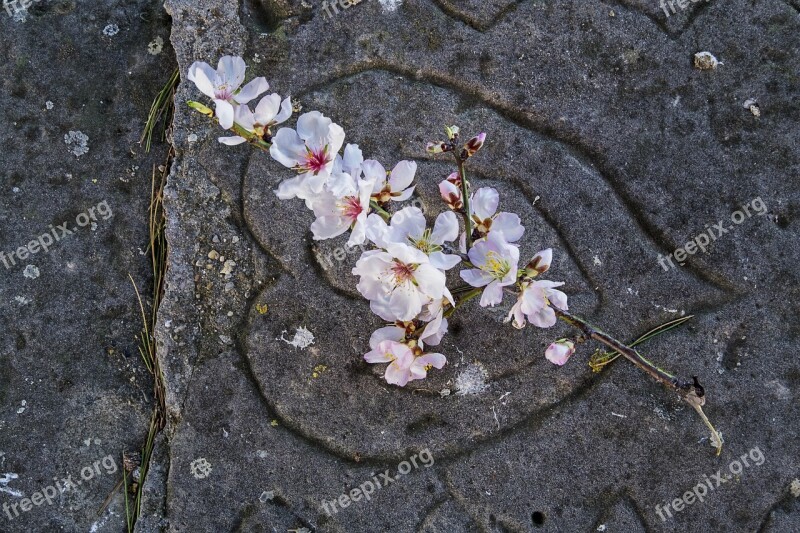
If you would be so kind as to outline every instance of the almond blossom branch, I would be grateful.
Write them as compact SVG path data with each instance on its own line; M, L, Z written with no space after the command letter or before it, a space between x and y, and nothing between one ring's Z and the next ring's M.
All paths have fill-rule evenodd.
M591 338L607 346L623 356L662 384L675 391L690 405L697 411L712 434L712 443L717 449L717 455L721 454L722 440L714 427L703 412L702 407L705 403L705 392L695 375L691 382L677 377L665 371L643 357L634 349L619 341L580 318L552 305L553 310L559 319L581 330L586 337Z
M458 167L458 171L461 183L461 192L463 200L463 210L465 227L466 241L466 245L467 251L472 248L473 243L472 234L472 224L470 206L470 200L468 190L468 182L467 182L464 161L458 154L455 154Z

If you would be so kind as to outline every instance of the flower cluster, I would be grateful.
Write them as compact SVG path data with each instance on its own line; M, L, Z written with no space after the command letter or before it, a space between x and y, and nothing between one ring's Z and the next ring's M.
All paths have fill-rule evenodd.
M425 378L431 368L441 369L446 363L445 355L424 351L439 344L448 330L448 317L466 301L479 295L481 307L500 305L506 292L517 298L506 320L521 329L528 323L547 329L557 322L553 306L567 311L567 296L555 288L564 284L537 279L551 267L552 250L543 250L522 268L518 242L525 233L519 215L499 210L500 197L496 188L482 187L472 192L464 171L464 163L481 149L487 137L483 132L461 144L457 126L446 127L447 140L427 144L428 153L453 153L459 169L438 184L446 208L431 225L418 207L401 207L401 203L412 198L417 165L414 161L398 161L390 171L375 159L366 159L357 144L345 144L345 130L317 110L299 115L295 128L281 127L273 136L271 128L288 120L292 112L291 99L272 94L264 97L252 111L247 104L270 87L264 78L256 78L242 87L246 68L242 58L222 57L216 70L200 61L190 67L189 79L216 104L215 113L205 108L226 129L233 130L237 135L218 139L228 145L250 142L268 151L273 159L297 174L281 182L275 192L280 199L301 199L316 217L310 228L315 240L330 239L349 232L348 246L370 244L351 272L358 277L357 290L369 301L371 310L388 324L372 334L365 360L370 363L386 363L385 380L401 387L411 381ZM564 364L575 349L571 342L563 339L550 346L545 355L555 364ZM461 265L459 276L467 285L449 290L446 272Z

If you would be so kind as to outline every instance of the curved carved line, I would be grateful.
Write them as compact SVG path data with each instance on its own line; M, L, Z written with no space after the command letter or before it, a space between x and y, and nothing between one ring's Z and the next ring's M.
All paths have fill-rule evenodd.
M644 216L640 207L625 190L624 185L626 176L624 170L614 168L603 154L582 137L580 132L565 125L562 129L550 123L544 115L531 111L522 111L507 103L496 100L486 91L433 71L420 69L416 69L382 60L369 60L343 67L323 81L300 91L297 95L304 95L322 90L329 85L370 71L381 71L401 76L413 81L420 81L480 100L485 106L510 122L522 128L556 140L564 144L576 159L588 161L615 194L634 222L656 247L667 254L679 246L678 242L673 242L669 236ZM699 279L709 283L732 297L742 294L744 291L720 275L700 268L692 262L687 260L685 268Z
M525 0L516 0L506 6L489 20L485 22L458 9L447 0L431 0L438 9L448 17L461 22L472 29L481 33L485 33L490 31L518 8ZM647 13L624 4L621 0L604 0L604 3L609 3L622 10L633 12L646 17L668 37L672 40L677 40L689 27L693 25L696 18L707 8L709 4L703 3L690 9L685 23L677 31L671 31L665 21L656 16Z

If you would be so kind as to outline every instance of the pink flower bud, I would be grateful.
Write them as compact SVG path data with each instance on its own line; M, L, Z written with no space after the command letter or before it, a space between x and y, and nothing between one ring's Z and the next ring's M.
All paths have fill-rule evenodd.
M450 150L447 144L443 142L429 142L426 147L426 152L434 154L440 153Z
M552 343L547 349L545 353L547 360L559 366L563 366L575 352L575 346L572 341L565 339L561 339Z
M465 157L469 157L475 154L483 146L486 137L486 133L481 133L471 139L464 145L464 149Z
M445 179L448 181L455 185L455 186L460 188L461 186L461 178L459 173L457 172L453 172Z
M548 270L552 261L552 249L546 249L537 253L528 264L525 269L526 276L533 278L540 274L542 274Z
M439 187L440 193L443 200L451 210L459 210L463 208L463 200L460 187L456 186L449 178L439 183Z

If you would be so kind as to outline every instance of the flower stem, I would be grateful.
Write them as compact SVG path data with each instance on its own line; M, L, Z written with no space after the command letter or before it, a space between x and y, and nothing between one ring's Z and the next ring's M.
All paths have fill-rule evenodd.
M655 379L676 392L690 405L694 408L701 417L704 423L712 433L712 443L717 449L717 455L721 454L722 440L719 434L703 412L702 407L705 403L705 392L695 376L691 382L672 375L652 363L643 357L634 349L617 340L578 317L560 309L552 307L558 317L565 322L581 330L584 335L601 343L617 352Z
M467 292L456 302L455 306L447 310L444 314L444 318L448 318L452 316L458 308L459 308L468 301L477 296L480 295L483 289L481 288L474 288Z
M466 240L467 252L472 248L472 224L470 210L470 201L468 191L468 184L467 182L464 161L455 151L454 153L458 167L458 170L461 182L461 189L464 213Z
M370 201L370 207L378 214L383 218L385 222L389 222L391 218L391 214L387 212L387 211L380 207L376 200L372 199Z

